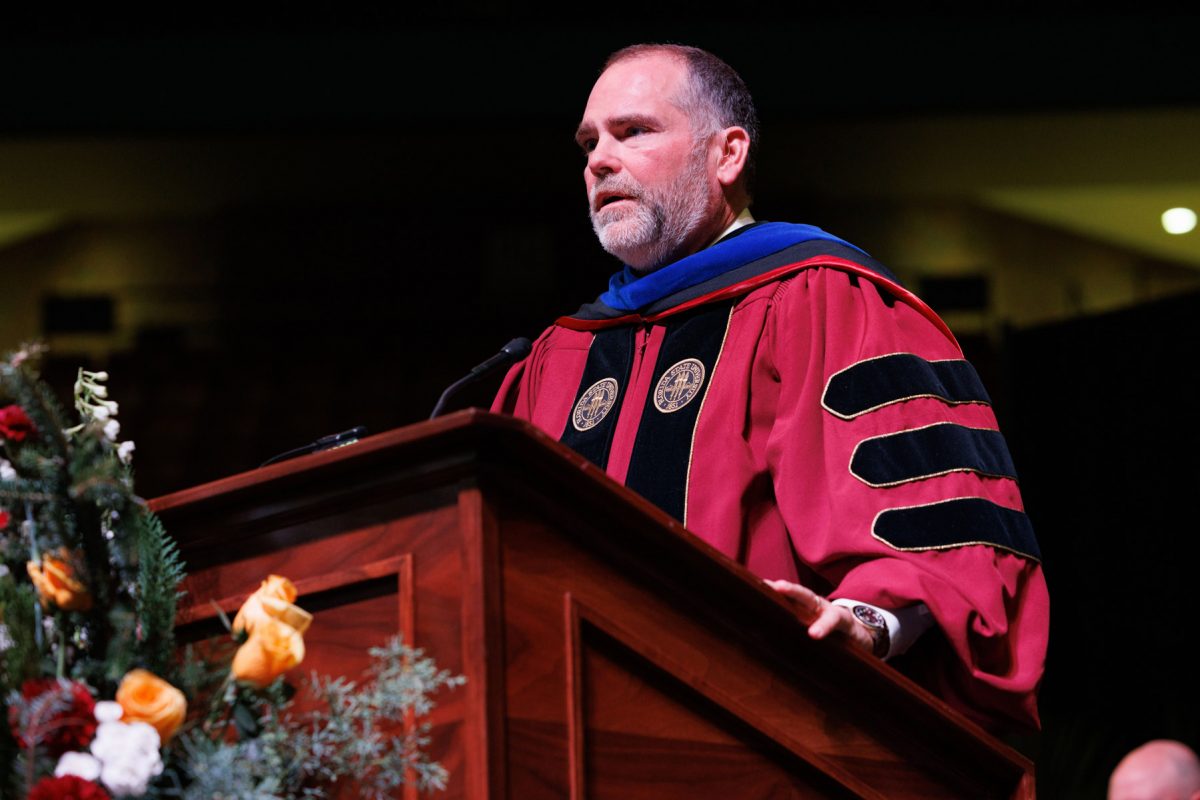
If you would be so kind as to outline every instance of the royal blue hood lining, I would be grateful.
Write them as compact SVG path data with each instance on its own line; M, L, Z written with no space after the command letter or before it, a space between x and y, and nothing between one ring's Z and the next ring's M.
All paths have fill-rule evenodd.
M628 265L610 279L608 289L598 301L621 312L632 312L644 308L661 299L709 280L745 264L807 241L820 240L849 247L865 255L865 251L814 226L779 222L762 222L744 228L711 246L643 276L638 276Z

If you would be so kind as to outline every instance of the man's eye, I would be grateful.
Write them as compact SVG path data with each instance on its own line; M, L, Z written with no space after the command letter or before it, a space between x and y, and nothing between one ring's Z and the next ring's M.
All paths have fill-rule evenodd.
M597 139L587 139L579 141L579 145L582 151L586 154L592 152L596 147L597 143Z
M645 128L638 126L632 126L626 129L626 137L638 136L646 132Z

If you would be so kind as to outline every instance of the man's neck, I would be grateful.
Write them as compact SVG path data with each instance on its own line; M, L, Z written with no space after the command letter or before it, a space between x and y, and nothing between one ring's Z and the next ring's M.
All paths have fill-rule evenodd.
M756 222L748 208L744 208L727 227L706 245L707 248L720 241L736 230Z

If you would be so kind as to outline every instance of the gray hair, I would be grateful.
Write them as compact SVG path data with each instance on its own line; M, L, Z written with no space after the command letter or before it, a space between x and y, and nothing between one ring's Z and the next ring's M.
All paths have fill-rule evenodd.
M738 126L746 130L750 141L748 155L743 174L743 185L748 193L754 176L759 139L759 121L751 96L743 80L728 64L708 51L690 46L674 44L647 43L628 46L611 54L602 68L602 72L620 61L664 52L681 60L687 65L688 80L681 96L673 100L689 115L695 136L710 134L727 127Z

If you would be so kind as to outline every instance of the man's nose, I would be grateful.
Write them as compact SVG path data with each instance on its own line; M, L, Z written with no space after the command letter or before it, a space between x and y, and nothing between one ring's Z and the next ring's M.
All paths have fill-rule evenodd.
M621 165L615 151L615 141L610 137L602 136L588 155L588 169L596 176L606 175L619 170Z

